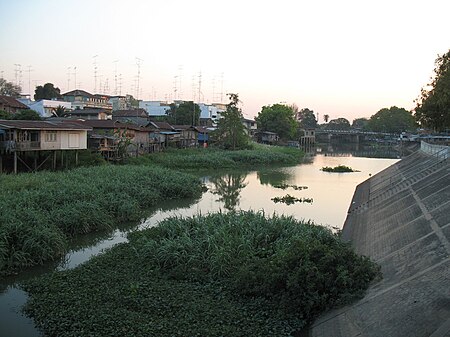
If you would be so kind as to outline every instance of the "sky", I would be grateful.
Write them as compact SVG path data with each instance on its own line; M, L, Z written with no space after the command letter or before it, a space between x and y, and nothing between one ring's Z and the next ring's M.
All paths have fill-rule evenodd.
M256 117L263 106L283 103L313 110L322 124L325 113L330 119L370 117L382 108L396 106L411 110L415 107L414 101L433 74L435 59L450 49L450 29L448 24L449 0L406 1L400 0L307 0L252 1L248 0L119 0L0 0L0 75L9 81L22 83L23 93L34 92L35 86L50 82L65 92L77 88L93 93L132 95L144 100L166 100L181 99L209 103L219 102L228 103L227 93L238 93L245 117Z

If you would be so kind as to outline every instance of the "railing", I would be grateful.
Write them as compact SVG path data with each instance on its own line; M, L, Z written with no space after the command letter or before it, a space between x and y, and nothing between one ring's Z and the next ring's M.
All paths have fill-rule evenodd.
M439 160L439 159L443 160L448 159L449 155L449 146L432 144L427 143L423 141L421 141L421 150L426 153L430 154L434 156Z
M17 142L16 140L15 145L15 149L18 151L23 151L40 149L41 144L40 141L27 141Z

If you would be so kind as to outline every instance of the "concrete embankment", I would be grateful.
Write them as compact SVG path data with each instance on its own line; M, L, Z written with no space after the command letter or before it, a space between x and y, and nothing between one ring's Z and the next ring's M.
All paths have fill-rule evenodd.
M356 189L343 230L343 238L351 243L357 252L370 257L380 265L384 278L370 287L363 299L349 306L331 311L321 316L311 327L310 336L316 337L385 336L428 336L437 337L450 336L450 171L449 158L450 152L448 147L436 147L423 143L420 150L395 164L362 183Z

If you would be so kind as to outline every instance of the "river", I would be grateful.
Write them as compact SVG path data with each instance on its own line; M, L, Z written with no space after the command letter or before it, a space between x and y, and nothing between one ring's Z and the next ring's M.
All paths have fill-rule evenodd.
M268 215L275 213L293 216L298 219L304 219L336 229L342 228L355 189L358 184L398 161L398 159L374 158L319 154L310 158L308 162L292 167L266 169L255 171L209 172L198 176L209 189L197 200L170 201L156 209L150 210L149 215L138 224L129 224L108 233L98 233L84 236L73 243L72 248L62 261L37 268L33 268L13 277L0 279L0 336L32 337L41 335L34 325L32 320L21 314L21 308L27 300L27 294L16 286L22 280L54 270L61 270L73 268L116 243L125 242L128 231L155 225L160 221L171 216L189 216L211 212L233 210L246 210L263 211ZM325 166L332 166L345 165L359 171L351 173L329 173L319 170ZM275 202L271 198L287 196L287 194L306 201L289 205ZM290 185L282 190L279 185ZM295 190L293 186L302 187Z

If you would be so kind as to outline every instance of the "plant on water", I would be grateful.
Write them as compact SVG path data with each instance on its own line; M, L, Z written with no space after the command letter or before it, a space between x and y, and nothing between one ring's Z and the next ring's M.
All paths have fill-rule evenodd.
M326 166L321 168L322 171L327 172L335 172L339 173L352 172L360 172L357 170L355 170L347 166L343 165L339 165L335 167L330 167Z
M313 199L311 198L304 198L306 197L301 198L297 198L288 194L282 197L275 197L270 200L274 201L276 203L284 203L288 205L290 205L298 202L301 203L308 203L312 204L313 203Z
M142 166L108 166L87 167L64 172L41 172L34 174L22 174L15 176L0 176L0 183L4 197L0 199L0 273L10 273L22 267L34 265L58 258L65 251L69 238L75 235L110 229L122 222L140 219L142 211L165 199L196 197L201 194L201 185L195 177L185 174L161 168Z
M220 168L227 168L252 167L279 164L277 165L293 165L299 163L303 157L303 152L297 149L285 147L269 146L264 146L260 144L253 144L251 149L233 151L220 149L212 147L207 148L181 149L174 149L168 150L162 153L157 153L130 159L127 161L131 164L159 165L172 168L183 169L204 169L222 167Z
M279 216L265 217L263 213L245 212L228 212L188 218L171 218L163 221L158 226L130 234L128 243L120 244L73 270L52 273L24 283L23 288L31 294L25 310L49 336L115 336L122 335L145 336L288 336L328 308L348 302L362 295L369 284L379 273L379 268L367 258L358 256L329 229L306 222L299 222L291 217Z
M293 188L295 190L299 190L308 189L308 187L306 186L301 186L285 184L279 184L277 185L273 185L274 188L282 189L284 190L288 188Z

